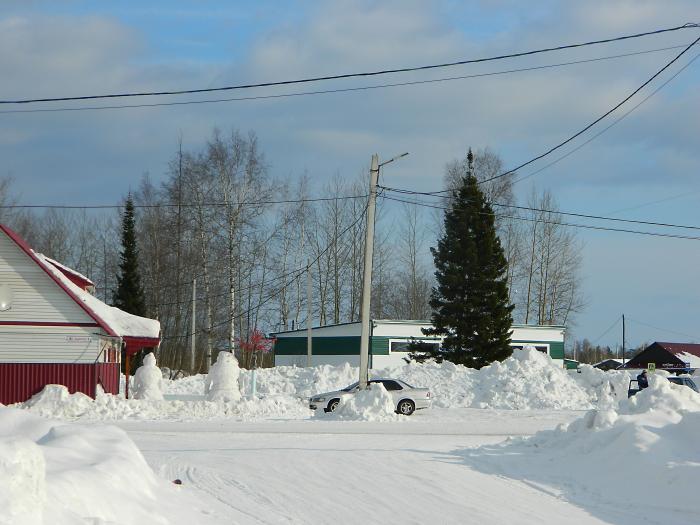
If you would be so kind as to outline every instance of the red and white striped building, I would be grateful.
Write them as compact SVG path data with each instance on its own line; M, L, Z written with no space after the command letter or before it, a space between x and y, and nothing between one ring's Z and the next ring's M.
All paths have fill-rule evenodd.
M94 397L99 384L108 393L117 394L119 390L119 373L122 349L130 356L144 348L153 348L159 346L160 326L158 321L132 315L107 305L92 295L95 286L87 277L51 259L33 251L19 235L4 225L0 225L0 403L7 404L24 401L40 391L48 384L63 384L72 392L78 391Z

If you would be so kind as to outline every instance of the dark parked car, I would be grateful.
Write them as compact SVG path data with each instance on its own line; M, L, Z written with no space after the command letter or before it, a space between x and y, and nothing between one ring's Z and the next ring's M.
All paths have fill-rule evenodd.
M694 392L700 393L700 390L692 378L688 377L670 376L667 379L671 382L678 385L685 386L691 388ZM641 390L638 385L638 381L634 379L630 380L628 390L628 398L633 396Z

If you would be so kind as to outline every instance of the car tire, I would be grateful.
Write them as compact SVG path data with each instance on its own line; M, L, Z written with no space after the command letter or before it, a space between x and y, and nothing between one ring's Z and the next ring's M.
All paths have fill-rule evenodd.
M331 400L330 400L327 406L326 411L327 412L334 412L339 404L340 400L339 398L335 398Z
M408 416L412 415L415 410L415 405L413 401L405 399L398 403L397 408L397 413L403 415Z

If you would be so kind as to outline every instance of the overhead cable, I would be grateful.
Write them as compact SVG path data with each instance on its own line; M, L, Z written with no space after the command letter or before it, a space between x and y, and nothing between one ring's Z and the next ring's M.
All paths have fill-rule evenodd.
M419 66L385 69L379 70L302 78L301 79L242 84L210 88L132 92L108 94L58 97L49 97L0 100L0 104L28 104L42 102L74 101L134 97L176 95L238 90L254 88L301 84L332 80L385 75L389 74L431 70L521 57L588 46L620 41L699 27L696 23L688 23L683 25L639 33L552 47L488 57L462 60Z
M550 220L539 218L535 218L493 213L494 217L530 222L555 225L578 228L625 233L650 236L699 241L700 237L665 233L661 233L637 230L618 228L614 228L584 224L563 222L562 221ZM386 199L435 209L446 210L450 208L443 206L439 206L426 203L394 198L389 196L382 196ZM479 212L480 214L487 215L487 212Z
M194 105L218 103L279 99L294 97L329 94L364 91L396 87L430 84L485 77L548 69L629 57L682 48L684 45L666 47L579 60L504 70L498 71L421 80L378 84L363 86L318 90L276 94L214 99L148 103L51 108L0 110L0 114L46 113L71 112L161 107Z

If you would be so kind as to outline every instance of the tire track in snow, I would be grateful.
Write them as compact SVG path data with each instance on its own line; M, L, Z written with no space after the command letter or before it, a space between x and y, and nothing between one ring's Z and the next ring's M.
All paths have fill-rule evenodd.
M276 509L275 501L255 491L245 484L227 475L223 475L218 471L213 469L197 467L172 458L167 460L164 466L169 471L170 475L182 479L184 484L190 485L214 498L227 507L244 516L248 523L266 524L271 523L301 523ZM247 502L261 513L259 515L235 505L235 501Z

